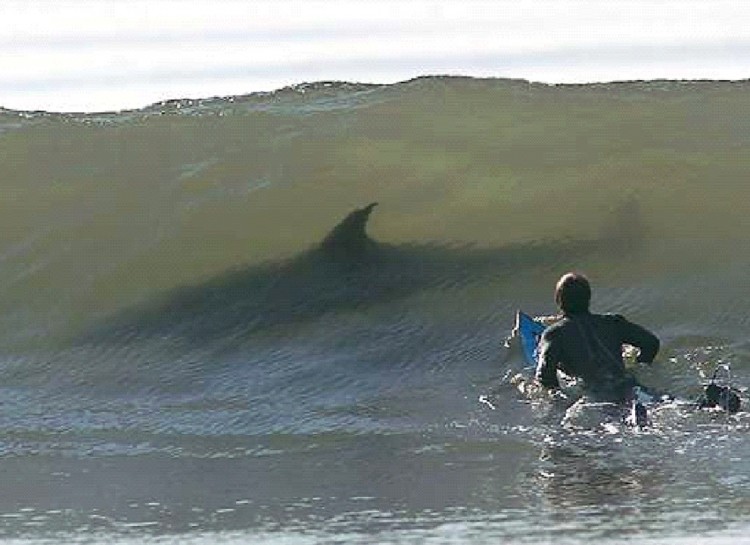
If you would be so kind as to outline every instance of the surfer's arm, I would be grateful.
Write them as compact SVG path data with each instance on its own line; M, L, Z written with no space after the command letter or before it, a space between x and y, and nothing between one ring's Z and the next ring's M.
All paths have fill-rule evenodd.
M550 339L546 330L540 341L535 378L539 383L548 388L559 388L559 383L557 375L557 366L559 361L559 357L556 343Z
M641 351L637 361L644 363L651 363L654 359L660 348L660 341L655 335L643 327L628 321L624 317L617 315L616 318L621 331L622 341L627 344L637 347Z

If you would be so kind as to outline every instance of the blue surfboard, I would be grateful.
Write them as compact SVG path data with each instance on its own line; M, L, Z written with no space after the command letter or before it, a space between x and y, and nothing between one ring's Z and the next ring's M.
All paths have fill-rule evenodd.
M547 327L536 321L530 316L518 310L516 318L516 326L521 343L522 351L525 362L529 366L536 366L537 362L538 348L539 342L542 334Z

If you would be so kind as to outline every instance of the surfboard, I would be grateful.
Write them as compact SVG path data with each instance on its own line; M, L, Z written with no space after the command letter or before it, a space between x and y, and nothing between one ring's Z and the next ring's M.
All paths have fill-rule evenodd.
M627 412L623 414L623 405L616 403L593 403L582 398L568 408L562 422L564 426L587 427L596 427L604 422L605 426L611 426L612 414L623 423L628 426L641 429L649 425L648 412L644 403L654 400L641 387L635 387L633 400L627 408ZM515 332L520 341L521 350L527 370L536 368L540 339L547 326L525 313L519 310L516 314ZM594 417L594 426L590 423L592 413ZM596 409L593 413L590 409ZM576 395L580 396L580 392Z
M547 327L536 321L529 315L519 310L516 316L516 328L520 341L523 355L525 363L530 367L537 365L538 346L542 334Z

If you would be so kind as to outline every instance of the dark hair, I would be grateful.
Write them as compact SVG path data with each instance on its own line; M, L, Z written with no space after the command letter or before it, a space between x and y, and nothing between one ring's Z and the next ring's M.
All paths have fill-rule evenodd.
M591 297L591 288L588 280L583 274L577 273L566 273L561 277L557 283L555 291L555 300L559 308L566 313L579 313L588 311Z

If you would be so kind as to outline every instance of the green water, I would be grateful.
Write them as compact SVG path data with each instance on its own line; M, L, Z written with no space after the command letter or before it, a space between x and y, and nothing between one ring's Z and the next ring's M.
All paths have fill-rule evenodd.
M593 278L596 310L621 312L653 329L662 339L662 353L644 378L689 400L718 363L730 363L737 386L750 380L747 341L750 287L747 281L750 144L750 96L747 82L646 82L548 87L523 81L425 78L394 85L314 84L262 95L158 104L142 110L89 115L0 112L0 345L3 393L0 415L0 466L14 477L13 490L1 503L3 539L54 539L56 531L81 542L292 542L391 542L463 543L499 539L531 543L605 541L693 543L691 535L706 536L705 543L737 543L748 513L745 416L694 415L682 405L662 413L652 434L561 432L558 413L548 419L499 380L508 368L501 351L516 308L552 312L551 287L568 268L582 268ZM367 228L382 253L362 271L321 264L316 246L347 213L375 200L380 203ZM123 315L130 320L124 334L92 340L86 333ZM155 321L180 334L127 335ZM497 389L496 412L478 403L478 396Z

